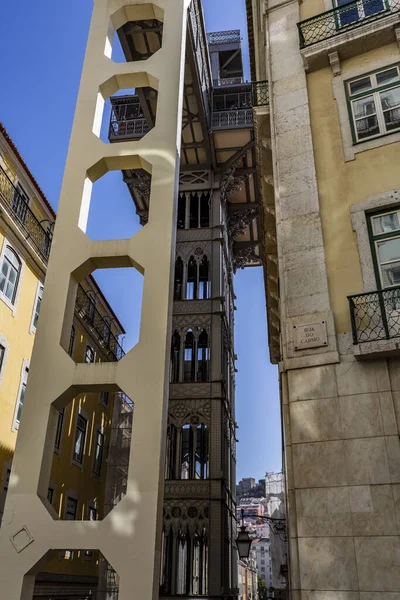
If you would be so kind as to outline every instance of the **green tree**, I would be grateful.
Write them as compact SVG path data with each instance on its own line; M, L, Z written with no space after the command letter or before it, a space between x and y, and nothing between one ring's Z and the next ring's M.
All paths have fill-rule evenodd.
M266 582L262 579L260 575L258 573L258 589L259 599L262 600L267 600L268 596L268 590Z

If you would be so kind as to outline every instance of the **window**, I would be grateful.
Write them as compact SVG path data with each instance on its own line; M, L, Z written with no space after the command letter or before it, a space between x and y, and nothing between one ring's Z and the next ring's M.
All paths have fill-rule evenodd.
M195 341L194 337L193 332L189 330L186 336L184 352L184 382L195 382Z
M18 184L16 190L15 188L14 194L12 200L12 208L14 213L18 219L21 223L25 224L29 207L29 201L27 195L20 184Z
M180 462L181 466L180 479L208 479L208 427L202 423L196 426L187 424L181 428L181 435Z
M208 589L208 542L206 532L204 528L192 535L187 527L175 531L172 527L167 533L163 530L162 545L160 590L160 595L177 595L194 596L207 595Z
M100 400L101 404L102 404L106 407L108 407L109 401L109 392L102 391L100 395Z
M175 265L175 269L174 290L174 300L178 301L182 299L183 279L183 275L184 267L182 259L179 257L177 257Z
M48 502L52 505L53 504L54 494L54 488L49 487L48 489L47 498Z
M198 341L198 347L197 351L198 355L197 366L198 366L197 377L197 382L204 382L208 381L208 377L210 353L208 345L208 337L207 333L204 329L200 335Z
M31 327L31 331L36 331L39 315L42 300L43 290L43 283L42 285L39 281L35 299L34 310L33 314Z
M21 270L21 262L18 256L10 246L7 246L3 258L0 275L0 293L7 301L13 305L15 302L16 296Z
M208 260L206 256L204 256L199 266L199 282L198 299L206 299L210 298L210 281L209 264Z
M198 267L196 262L193 256L191 256L188 265L187 274L186 297L187 300L197 299L197 277Z
M0 344L0 374L1 372L4 360L5 354L5 348L4 346Z
M180 194L178 201L178 210L177 225L178 229L197 228L204 228L210 226L210 192L195 192L193 193L186 193Z
M68 351L69 356L71 356L72 358L74 348L76 331L74 326L72 326L70 336Z
M390 211L368 216L368 225L370 234L371 246L376 270L378 287L383 288L388 288L400 285L400 208Z
M98 517L98 515L97 508L94 507L89 505L88 510L88 517L90 521L96 521Z
M86 346L85 357L84 363L93 363L95 359L95 354L93 348L89 346Z
M64 408L59 411L56 431L55 444L55 448L59 450L61 445L62 430L63 426L64 416L65 409Z
M181 340L180 336L176 330L172 336L171 351L171 358L170 375L171 383L175 383L179 382L180 360L180 354Z
M263 559L261 559L261 565L264 565L265 564L265 560Z
M176 463L176 455L177 447L176 449L177 439L177 427L173 424L169 424L167 430L166 456L166 460L165 479L175 479Z
M395 65L387 69L346 82L346 90L348 95L350 108L350 119L352 124L354 141L358 142L400 130L400 65Z
M100 476L102 467L102 463L104 446L104 435L99 429L96 433L95 446L94 455L93 472L98 476Z
M207 257L205 255L199 265L193 256L191 256L188 263L187 273L186 296L186 300L199 299L208 299L210 296L210 265Z
M75 439L73 451L73 459L78 462L82 464L83 460L84 450L86 437L87 427L87 421L82 415L78 414L77 417L77 423Z
M344 27L345 26L380 12L387 10L386 0L361 0L360 2L352 3L344 9L340 11L340 26ZM337 0L337 6L343 6L348 4L349 0Z
M21 418L22 409L24 401L24 399L27 383L29 372L29 367L24 366L22 372L19 391L16 409L14 421L14 428L18 428Z
M68 496L66 501L65 518L67 520L76 520L77 510L78 501L72 497Z

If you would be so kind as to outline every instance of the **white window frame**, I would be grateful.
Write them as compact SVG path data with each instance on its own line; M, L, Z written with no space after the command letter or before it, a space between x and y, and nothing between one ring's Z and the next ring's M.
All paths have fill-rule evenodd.
M12 302L6 297L4 293L0 291L0 298L4 303L11 311L13 316L16 317L16 311L18 303L22 280L24 268L24 262L20 253L16 249L14 245L6 238L4 238L2 249L0 257L0 269L2 267L6 251L8 246L16 254L20 262L20 268L17 285L15 290L14 301Z
M384 118L384 112L380 97L380 93L393 89L400 89L400 64L393 64L384 68L378 69L372 73L367 73L356 78L346 81L346 87L349 103L351 110L353 130L355 143L360 143L378 138L387 135L398 133L400 130L400 125L395 129L387 130ZM358 135L356 122L362 118L356 119L354 109L354 103L369 96L373 97L379 129L379 133L366 137L360 139ZM379 85L377 81L377 75L396 67L398 74L398 81L391 84L386 84ZM370 78L371 88L357 94L351 94L351 84L366 78ZM398 107L393 107L400 109L400 102ZM370 115L365 115L364 119Z
M37 288L34 301L31 321L30 330L29 329L30 334L35 334L36 332L37 326L34 325L35 316L37 311L37 305L40 298L41 301L43 296L44 284L39 280L38 279ZM39 319L39 315L38 313L38 317Z
M76 413L73 442L72 444L71 463L77 467L81 470L85 469L84 468L85 455L88 441L89 430L90 426L90 420L88 414L84 410L80 409ZM78 417L80 416L86 420L86 427L85 436L82 454L82 462L80 462L74 458L74 454L76 435L77 428L78 422Z
M85 346L84 357L84 364L94 364L96 360L96 353L94 349L90 344L86 344ZM93 353L93 360L89 362L85 360L87 355L87 350L90 349Z
M30 361L29 359L24 359L22 365L18 390L15 407L13 418L12 426L11 431L15 431L19 429L20 422L17 418L18 410L20 402L20 398L22 389L25 383L25 387L26 387L29 375Z

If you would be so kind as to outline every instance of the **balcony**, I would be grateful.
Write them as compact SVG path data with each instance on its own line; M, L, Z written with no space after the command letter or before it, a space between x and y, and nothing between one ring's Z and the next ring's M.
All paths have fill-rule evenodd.
M140 101L137 95L130 96L112 97L111 102L112 106L109 129L109 141L111 142L142 138L150 129L142 109Z
M40 222L29 207L27 200L18 189L11 181L3 169L0 166L0 206L4 208L18 226L22 229L25 234L26 238L38 253L43 261L47 263L50 252L52 237L52 233L45 230L42 226Z
M306 59L308 69L320 68L329 65L327 53L340 49L340 55L342 59L350 58L360 53L377 48L396 40L394 26L399 23L400 0L352 0L352 1L298 23L300 46L303 55ZM318 56L320 52L325 56Z
M383 352L390 353L397 350L400 346L400 286L392 288L356 295L348 296L352 330L353 342L356 348L354 353L360 357L363 355L370 357Z
M96 308L93 300L86 292L81 285L78 285L75 308L75 310L78 314L88 325L97 338L99 344L108 356L109 360L113 362L118 361L125 355L125 353L117 338L112 332L109 324Z
M269 90L267 81L261 81L252 83L244 84L229 88L218 87L213 90L213 109L211 126L213 130L230 129L244 129L253 127L253 108L268 106L269 102Z

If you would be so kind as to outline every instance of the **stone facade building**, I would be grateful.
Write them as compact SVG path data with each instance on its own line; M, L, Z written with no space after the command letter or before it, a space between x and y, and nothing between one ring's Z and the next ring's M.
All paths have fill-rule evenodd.
M263 210L266 288L271 362L279 363L290 556L290 585L293 598L390 598L400 591L400 546L399 529L400 469L399 412L400 366L399 284L400 134L400 24L398 3L315 1L247 0L253 77L269 80L269 109L256 111L256 135Z

